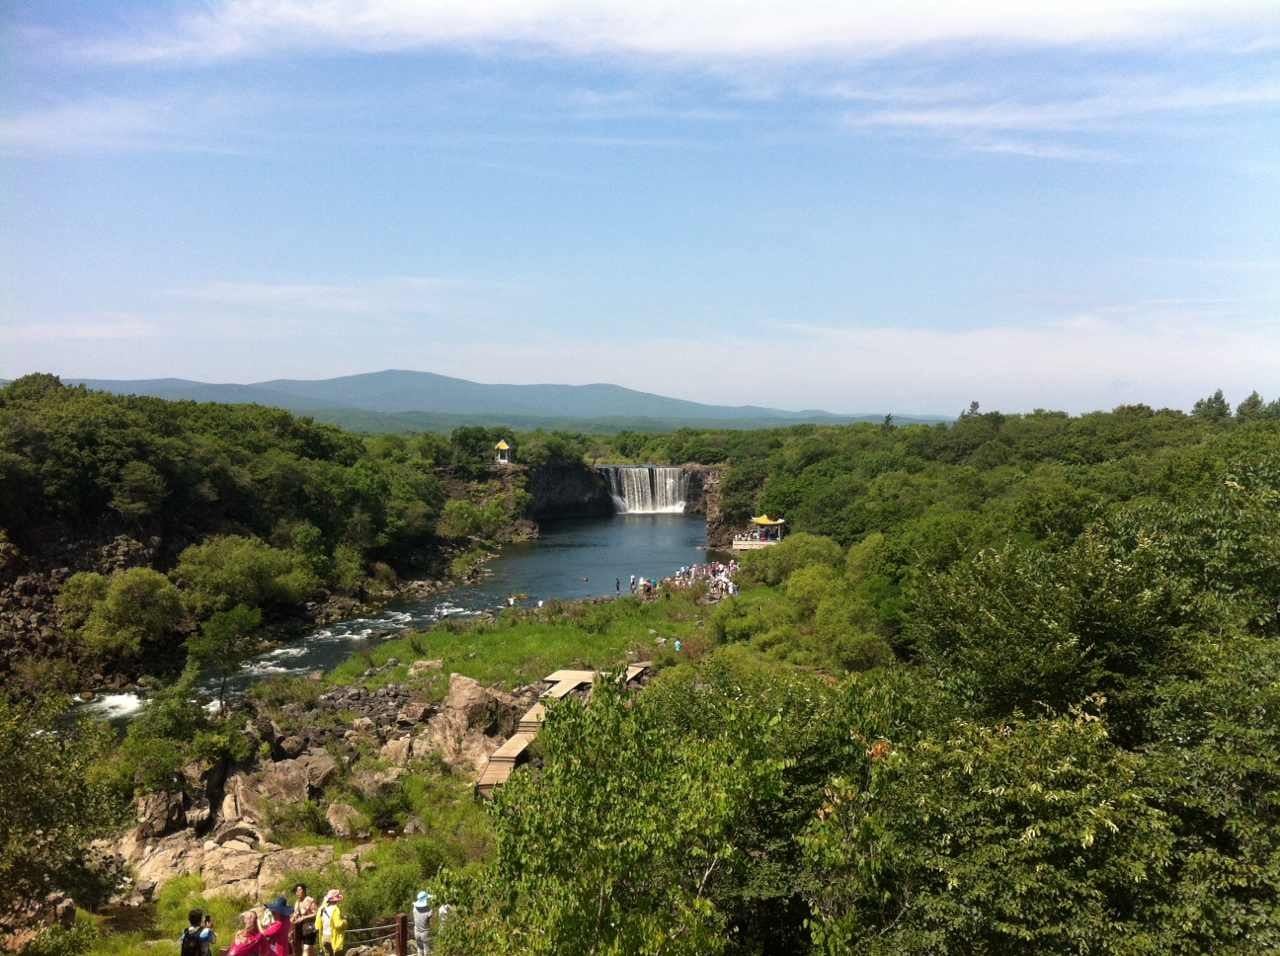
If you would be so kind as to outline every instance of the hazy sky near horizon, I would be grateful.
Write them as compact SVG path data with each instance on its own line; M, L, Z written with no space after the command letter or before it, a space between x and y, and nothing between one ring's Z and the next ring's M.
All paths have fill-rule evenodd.
M120 0L110 3L46 0L0 7L0 378L42 369L73 377L256 380L412 368L495 382L609 382L701 401L857 412L954 412L975 398L988 408L1106 408L1129 401L1184 407L1218 386L1236 401L1252 388L1280 396L1280 4L1272 0L973 0L969 3L511 0Z

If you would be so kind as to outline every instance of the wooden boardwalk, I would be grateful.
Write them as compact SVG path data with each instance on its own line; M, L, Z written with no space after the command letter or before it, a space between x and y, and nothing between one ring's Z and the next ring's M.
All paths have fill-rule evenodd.
M506 782L540 729L545 717L545 705L539 700L521 718L516 733L493 753L476 785L479 793L487 797ZM549 685L539 696L544 700L560 700L586 685L589 689L599 675L597 671L575 670L559 670L543 679ZM649 669L652 663L645 661L628 666L621 679L624 684L629 683Z

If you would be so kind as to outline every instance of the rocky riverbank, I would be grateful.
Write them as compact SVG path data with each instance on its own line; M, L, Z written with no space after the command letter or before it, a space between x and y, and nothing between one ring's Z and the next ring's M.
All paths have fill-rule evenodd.
M336 864L341 870L356 874L377 840L400 835L379 831L350 803L334 795L349 793L371 798L395 789L414 762L435 759L469 782L478 778L490 755L515 731L521 716L536 699L538 686L525 687L511 693L485 687L456 672L442 703L429 703L407 685L391 684L373 691L357 686L323 692L310 705L290 704L271 717L259 707L245 718L244 732L260 757L243 766L190 763L172 788L137 798L134 823L120 838L95 844L95 854L122 875L117 904L135 906L150 901L159 885L180 875L199 874L207 895L257 898L274 891L290 872ZM275 824L291 808L311 804L323 815L323 829L333 838L357 844L342 854L326 843L288 848L276 841ZM423 677L442 667L439 661L422 660L411 665L410 676ZM422 821L410 819L400 832L410 834L421 831Z
M158 537L141 541L122 534L97 545L62 538L38 561L7 550L0 575L0 676L35 691L56 690L81 693L87 700L100 693L141 690L148 678L136 663L120 662L112 669L104 669L65 629L55 601L65 582L78 571L92 571L106 575L136 567L154 567L158 562L160 543ZM375 613L396 600L425 599L456 584L441 573L433 576L405 579L391 577L371 578L359 595L323 591L316 599L268 622L268 638L283 644L317 627ZM183 662L181 653L164 660L148 659L148 672L179 671Z

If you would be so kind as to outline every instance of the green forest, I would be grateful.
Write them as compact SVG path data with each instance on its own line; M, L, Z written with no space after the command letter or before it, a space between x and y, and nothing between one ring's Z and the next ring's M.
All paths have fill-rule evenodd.
M125 660L167 643L197 659L234 661L274 615L325 590L357 589L383 564L393 574L501 535L527 502L488 481L491 442L506 436L523 464L616 462L699 463L719 468L722 513L731 525L759 512L784 515L792 532L782 544L743 557L738 596L710 606L690 592L583 606L559 603L403 638L326 676L322 689L412 681L412 661L439 657L443 667L413 687L438 700L452 672L511 689L557 666L617 667L631 650L654 658L658 676L634 696L601 684L590 700L550 706L534 769L517 771L492 803L478 804L450 772L424 760L388 794L352 800L387 831L422 820L426 831L380 842L376 867L356 875L327 870L292 875L346 886L354 915L371 919L401 910L421 884L456 907L438 940L439 953L758 954L1250 954L1280 952L1280 404L1252 394L1233 408L1219 391L1187 412L1136 405L1085 415L986 412L975 402L950 424L877 424L600 435L460 428L449 436L357 436L270 409L113 397L31 375L0 391L0 568L57 554L58 540L157 539L153 565L110 574L82 570L63 582L56 606L74 645L58 653ZM217 717L190 703L189 669L117 740L89 722L59 725L57 660L41 667L15 660L0 706L0 913L47 888L89 882L80 847L126 822L132 797L167 785L192 758L251 764L233 711ZM164 891L152 929L114 935L86 903L73 929L46 932L29 952L143 952L145 939L172 938L200 887L185 879ZM283 680L259 690L257 703L283 720L304 720L320 689ZM321 831L313 808L283 808L273 840L310 846ZM382 765L374 750L359 753L337 784ZM682 640L654 652L655 633Z

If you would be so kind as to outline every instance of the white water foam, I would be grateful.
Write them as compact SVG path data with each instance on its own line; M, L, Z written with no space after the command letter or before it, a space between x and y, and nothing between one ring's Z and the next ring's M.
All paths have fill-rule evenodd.
M82 705L85 711L95 716L110 720L132 716L144 706L144 701L135 693L115 693L102 695Z

